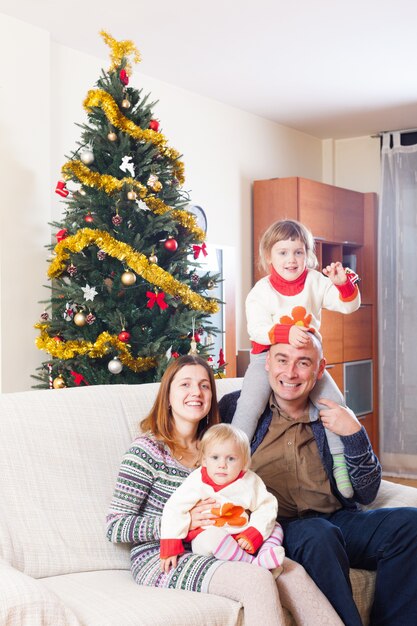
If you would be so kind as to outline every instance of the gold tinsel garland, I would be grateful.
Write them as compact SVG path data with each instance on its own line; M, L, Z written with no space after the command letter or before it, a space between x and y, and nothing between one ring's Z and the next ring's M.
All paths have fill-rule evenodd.
M149 129L142 129L122 114L116 102L111 95L103 90L97 89L88 92L83 105L88 112L93 107L98 107L103 110L108 120L113 126L126 133L136 140L149 142L160 149L160 153L173 161L174 173L180 184L184 184L184 165L179 159L180 155L176 150L166 146L167 141L162 133Z
M34 327L41 330L40 334L35 341L37 348L48 352L52 357L67 360L78 356L82 356L86 355L91 358L100 358L106 355L110 350L111 345L117 349L119 358L123 365L135 372L146 371L157 365L157 360L152 357L142 357L134 358L125 343L121 342L118 337L105 331L98 336L95 342L81 340L57 341L49 336L46 330L48 326L46 324L38 323Z
M85 228L80 230L74 235L68 237L57 243L54 250L57 256L52 261L48 270L48 277L54 278L60 275L65 269L69 254L66 250L73 252L79 252L92 243L97 245L101 249L111 256L118 259L147 281L173 296L179 296L184 304L195 310L203 311L210 314L215 313L220 309L216 300L204 298L176 279L170 274L156 264L149 261L146 256L134 250L130 245L118 241L104 231Z
M204 231L196 225L196 221L195 216L185 210L176 209L174 210L157 197L148 195L148 191L146 187L131 177L126 177L122 179L118 179L110 175L91 171L85 164L78 160L73 160L64 164L62 168L62 173L65 178L69 178L73 175L83 184L90 187L102 190L109 195L117 191L121 191L125 185L129 186L133 189L137 191L140 197L153 212L161 215L172 210L172 217L179 223L190 231L198 241L204 241L205 235Z
M118 41L105 31L103 29L100 33L105 42L111 49L111 53L110 57L112 62L109 71L111 71L119 67L123 58L133 55L133 62L138 63L141 59L140 54L133 42L130 40ZM126 62L126 72L130 75L132 69L130 63Z

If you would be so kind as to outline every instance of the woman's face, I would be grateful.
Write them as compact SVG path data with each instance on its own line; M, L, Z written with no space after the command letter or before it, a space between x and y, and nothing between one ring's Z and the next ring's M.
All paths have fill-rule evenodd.
M171 383L169 395L169 402L171 409L171 414L175 421L177 428L181 422L186 423L191 423L197 425L209 412L211 405L212 393L210 381L207 373L205 369L202 365L194 364L189 364L181 368L174 377Z

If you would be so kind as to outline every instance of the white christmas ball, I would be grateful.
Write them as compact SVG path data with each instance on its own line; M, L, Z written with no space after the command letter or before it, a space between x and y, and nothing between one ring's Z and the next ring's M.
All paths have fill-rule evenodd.
M86 149L81 152L80 157L81 161L85 164L88 165L94 162L94 155L91 149Z
M123 366L121 362L118 358L119 357L114 357L108 364L108 369L111 373L116 375L122 372Z

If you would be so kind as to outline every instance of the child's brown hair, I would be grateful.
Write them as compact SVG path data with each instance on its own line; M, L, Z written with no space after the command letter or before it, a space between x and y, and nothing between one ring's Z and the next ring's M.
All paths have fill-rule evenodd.
M286 240L299 240L304 244L306 252L306 264L309 269L314 269L319 265L315 253L315 244L313 236L310 230L298 221L289 219L275 221L263 234L260 240L259 247L259 265L265 272L269 273L270 257L271 250L276 242Z

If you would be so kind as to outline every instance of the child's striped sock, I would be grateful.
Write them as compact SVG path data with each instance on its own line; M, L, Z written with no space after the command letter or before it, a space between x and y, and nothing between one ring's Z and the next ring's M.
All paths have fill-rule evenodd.
M354 495L347 468L343 452L338 454L332 454L333 462L333 474L336 481L336 484L339 491L344 497L350 498Z
M282 566L283 560L285 556L285 551L282 546L283 536L283 531L280 524L276 524L270 536L265 541L260 548L257 555L254 560L253 563L259 566L269 569L273 569Z
M251 563L254 559L254 557L241 548L235 539L231 536L227 534L222 540L218 546L213 552L213 554L217 559L227 561L236 561L249 562Z

